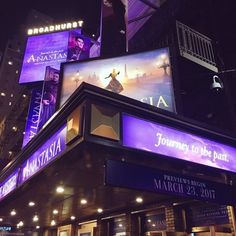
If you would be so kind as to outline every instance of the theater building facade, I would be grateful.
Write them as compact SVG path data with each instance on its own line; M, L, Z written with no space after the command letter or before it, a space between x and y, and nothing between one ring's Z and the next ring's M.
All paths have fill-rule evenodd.
M160 111L155 107L111 92L83 82L80 86L32 141L24 148L15 161L5 168L1 176L1 197L0 208L3 234L20 233L40 235L76 235L80 236L111 235L225 235L233 235L235 231L235 217L234 213L235 191L233 186L235 169L234 158L236 152L234 139L207 129L167 111Z

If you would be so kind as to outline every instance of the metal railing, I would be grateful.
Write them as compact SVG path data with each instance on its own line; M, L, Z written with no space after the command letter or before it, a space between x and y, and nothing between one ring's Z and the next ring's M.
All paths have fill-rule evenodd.
M209 69L215 72L218 72L218 67L217 69L212 44L212 40L206 36L198 32L178 21L176 21L176 27L177 31L178 43L180 54L182 56Z

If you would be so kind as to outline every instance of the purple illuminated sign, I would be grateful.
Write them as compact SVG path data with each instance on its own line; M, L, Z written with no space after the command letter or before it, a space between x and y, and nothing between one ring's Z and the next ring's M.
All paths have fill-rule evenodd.
M156 193L169 194L177 196L184 197L206 201L209 201L226 204L231 204L234 202L233 187L228 185L213 182L185 175L182 175L166 171L163 171L148 167L131 163L117 161L111 160L107 160L106 164L105 173L105 183L112 186L128 188L145 191L148 191Z
M60 63L67 61L80 60L98 56L100 55L100 48L96 45L96 42L92 43L91 38L81 35L81 29L76 29L78 30L65 31L34 36L29 37L27 42L19 83L26 83L40 81L44 81L45 70L46 66L50 66L54 68L60 70ZM83 43L78 45L78 37Z
M236 148L195 135L181 131L156 123L147 121L123 114L123 145L125 146L160 154L170 157L192 162L229 171L236 172L236 163L235 159L236 153Z
M68 41L68 37L69 31L63 31L65 32L60 32L42 35L33 36L29 37L27 42L26 49L23 62L19 83L25 83L39 81L43 81L44 79L46 66L51 66L55 68L60 69L60 63L66 61L67 55Z
M7 195L14 190L17 186L18 170L18 169L14 171L13 174L12 174L5 180L0 184L0 200L1 200Z
M64 126L59 130L48 140L35 152L22 164L18 184L22 184L23 183L35 174L45 167L50 163L64 150L65 150L66 144L65 146L66 132L66 126Z
M27 120L25 128L25 132L22 147L23 147L38 133L38 129L40 118L40 110L42 98L42 85L37 88L33 89L32 92L31 99L29 107Z

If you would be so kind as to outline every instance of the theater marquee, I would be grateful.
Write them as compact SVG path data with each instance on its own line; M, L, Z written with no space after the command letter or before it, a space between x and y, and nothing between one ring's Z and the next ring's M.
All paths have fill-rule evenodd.
M157 123L144 120L127 115L123 115L123 145L129 147L139 149L173 158L179 159L203 165L229 171L236 172L236 163L235 159L236 153L236 148L219 142L214 141L192 134L182 131Z

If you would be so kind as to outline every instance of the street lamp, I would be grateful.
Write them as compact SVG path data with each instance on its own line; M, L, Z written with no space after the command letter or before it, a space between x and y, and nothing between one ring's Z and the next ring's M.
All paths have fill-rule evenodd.
M76 89L77 89L79 81L82 79L82 75L81 77L79 71L77 71L74 78L73 76L72 79L76 84Z
M163 68L165 76L166 74L167 76L167 68L170 66L167 55L165 54L161 54L163 55L160 55L159 59L158 57L157 66L159 68Z

